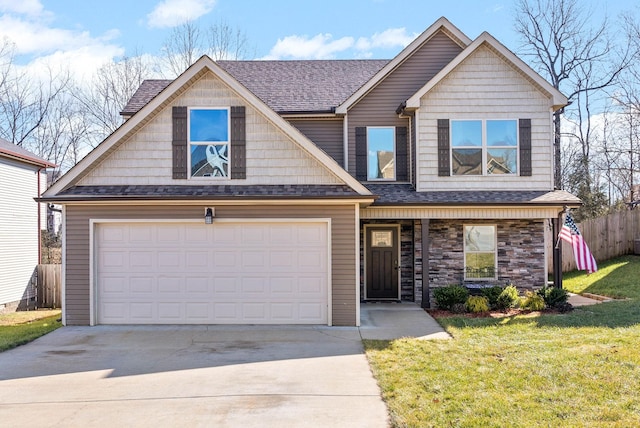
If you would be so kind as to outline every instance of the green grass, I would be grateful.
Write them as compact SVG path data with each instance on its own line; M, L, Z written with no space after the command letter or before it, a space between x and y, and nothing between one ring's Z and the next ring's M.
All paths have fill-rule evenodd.
M607 296L614 298L628 298L640 300L640 256L628 255L601 263L597 272L589 275L581 271L574 271L563 275L563 287L572 292L577 293L589 293Z
M598 273L590 275L572 273L565 276L565 286L573 292L581 291L630 299L578 308L568 314L524 315L502 318L442 318L438 320L455 339L447 341L423 341L407 339L392 341L365 341L366 352L389 408L394 426L401 427L477 427L561 426L566 427L598 426L615 427L640 426L640 274L640 257L624 257L602 264Z
M39 314L36 312L21 312L13 314L6 314L0 315L0 352L25 344L60 327L62 322L58 321L60 317L60 311L54 311L52 316L52 311L48 311ZM44 317L37 317L41 315Z

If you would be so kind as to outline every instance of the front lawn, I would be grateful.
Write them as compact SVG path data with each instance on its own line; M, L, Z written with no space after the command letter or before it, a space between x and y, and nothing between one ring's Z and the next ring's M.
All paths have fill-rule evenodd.
M59 309L52 311L31 311L0 314L0 352L4 351L29 342L58 328L61 326Z
M389 408L394 426L400 427L481 426L509 427L532 426L640 426L640 274L640 257L629 256L603 264L597 275L573 274L565 275L565 287L571 291L586 291L630 300L612 302L578 308L567 314L532 314L501 318L476 318L454 317L437 319L455 339L447 341L425 341L405 339L393 341L365 341L366 352Z

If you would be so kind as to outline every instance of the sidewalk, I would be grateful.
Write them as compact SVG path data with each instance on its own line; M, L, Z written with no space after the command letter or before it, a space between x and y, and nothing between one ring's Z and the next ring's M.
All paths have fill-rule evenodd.
M416 304L411 302L404 302L400 303L361 303L361 318L360 334L363 339L386 340L392 340L404 337L408 337L425 340L430 339L451 339L450 335L429 314Z
M609 298L603 296L599 296L588 293L584 293L583 295L573 294L575 293L569 293L568 303L570 303L573 307L577 307L597 304L613 300Z

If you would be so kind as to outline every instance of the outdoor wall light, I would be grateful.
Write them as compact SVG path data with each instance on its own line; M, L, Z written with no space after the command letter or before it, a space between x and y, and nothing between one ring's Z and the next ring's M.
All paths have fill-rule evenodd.
M207 207L205 211L205 224L212 224L213 220L214 214L213 208Z

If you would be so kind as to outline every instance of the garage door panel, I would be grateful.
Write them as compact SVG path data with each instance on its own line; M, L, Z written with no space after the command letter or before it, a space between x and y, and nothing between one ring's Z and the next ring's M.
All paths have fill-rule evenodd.
M151 243L154 241L155 233L155 228L149 226L139 225L139 227L131 228L129 230L129 242L136 244L143 243Z
M210 312L210 304L202 302L190 302L185 304L185 319L193 321L200 323L205 323L209 321L211 317Z
M182 258L181 252L173 250L171 251L162 250L157 252L157 266L163 269L173 269L181 267L183 263Z
M121 251L112 251L104 250L100 255L99 262L103 270L114 269L121 271L129 267L125 263L125 258L127 254Z
M161 244L172 244L181 243L183 240L183 233L185 230L185 228L179 225L175 225L167 224L157 235L157 242Z
M137 251L133 250L128 252L129 268L134 271L139 270L145 271L145 272L155 268L158 264L154 263L155 255L152 251Z
M240 292L240 278L236 277L224 277L220 276L213 279L213 290L215 295L225 294L234 295Z
M188 295L192 294L196 296L201 297L198 295L208 295L210 290L209 279L208 277L194 277L190 276L186 278L186 290Z
M219 323L289 323L326 324L328 311L328 248L326 223L215 223L211 225L187 223L134 223L100 224L96 227L97 275L97 323L194 324Z
M132 294L137 294L139 293L144 294L148 294L154 292L154 286L155 282L153 277L130 277L129 282L129 289Z

